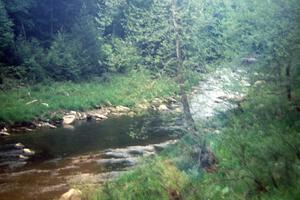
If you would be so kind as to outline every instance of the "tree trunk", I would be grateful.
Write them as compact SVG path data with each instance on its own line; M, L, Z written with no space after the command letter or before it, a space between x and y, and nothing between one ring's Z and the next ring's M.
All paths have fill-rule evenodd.
M289 62L286 68L286 72L287 86L286 85L287 97L290 102L292 99L292 91L291 76L291 62Z
M201 138L199 134L193 118L190 111L190 108L186 92L184 86L184 81L185 83L184 76L184 69L182 55L180 39L180 30L177 21L177 11L176 0L172 0L171 3L171 7L173 26L175 34L176 51L177 69L177 77L178 83L180 88L181 102L183 106L184 116L188 129L189 133L200 143L197 146L198 152L199 168L200 166L208 171L211 171L211 169L215 169L216 160L214 155L209 149L204 138Z
M186 122L189 127L192 131L192 132L196 132L197 129L196 128L195 123L192 117L190 110L190 108L186 92L185 93L184 82L184 73L182 57L180 43L179 27L178 26L176 16L176 0L172 0L172 18L175 35L176 51L177 71L177 77L180 89L181 101L183 105L184 113Z

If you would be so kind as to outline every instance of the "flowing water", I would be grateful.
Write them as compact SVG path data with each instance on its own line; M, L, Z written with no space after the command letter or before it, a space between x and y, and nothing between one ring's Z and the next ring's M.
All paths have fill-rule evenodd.
M25 162L18 162L25 165L12 169L6 166L1 166L0 179L0 200L32 200L36 199L40 200L57 198L74 185L82 183L94 184L98 184L118 174L119 171L125 170L129 167L135 164L133 158L126 160L115 159L109 160L105 154L105 150L130 147L140 145L139 149L146 145L162 143L168 140L172 139L172 133L165 128L161 128L164 122L159 116L130 117L124 116L122 117L112 118L99 122L82 122L66 128L50 129L39 130L32 133L20 134L4 138L0 142L3 151L7 150L9 144L22 143L25 147L35 151L35 155L25 164ZM11 165L10 167L15 166L19 165ZM17 162L15 160L10 163Z

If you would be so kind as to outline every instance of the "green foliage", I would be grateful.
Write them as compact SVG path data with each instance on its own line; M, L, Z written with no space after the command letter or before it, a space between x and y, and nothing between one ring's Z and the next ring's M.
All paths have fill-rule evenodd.
M136 45L139 50L140 54L144 59L142 64L149 69L153 70L154 72L167 71L171 72L174 70L175 60L175 55L174 36L171 21L170 3L163 1L149 0L147 6L143 5L133 2L128 6L128 10L126 10L126 26L125 28L128 39L134 44ZM173 64L173 70L171 67Z
M246 100L241 105L242 112L233 112L228 115L229 119L218 136L210 138L210 142L219 162L218 167L216 172L211 174L206 173L201 179L191 181L184 190L184 199L280 199L296 199L299 195L299 182L300 178L299 169L300 165L299 154L299 149L300 139L298 135L300 128L299 113L292 104L288 102L284 96L277 94L278 88L263 86L253 88ZM196 193L190 193L191 190Z
M140 102L145 99L149 101L157 97L174 95L174 92L177 92L178 88L174 82L166 77L159 79L153 80L148 72L133 72L126 75L111 75L108 81L102 81L97 79L82 83L62 82L60 83L40 84L30 87L5 91L0 91L0 121L9 121L14 122L18 121L31 120L35 118L41 117L54 111L65 110L83 110L90 109L98 105L105 105L107 101L111 102L114 105L134 106L138 102ZM28 105L25 104L33 100L38 100L38 102ZM49 107L42 104L43 103L47 103Z
M78 68L81 68L81 74L80 79L84 79L92 76L101 75L105 70L103 65L101 65L101 60L103 60L104 56L101 51L101 46L103 42L101 37L100 39L97 27L96 22L93 16L89 15L90 10L87 8L83 8L81 12L80 20L76 23L72 29L72 33L69 35L72 39L69 43L78 44L73 47L76 54L75 58L79 64Z
M76 43L66 36L66 35L59 33L54 41L51 46L47 56L47 61L48 61L46 69L47 71L54 80L62 81L65 80L72 80L74 81L79 79L79 76L81 71L79 63L77 59L76 58L77 54L76 53L79 48Z
M7 74L10 74L16 76L15 78L21 79L26 81L27 82L32 83L39 82L43 81L46 75L44 68L47 62L46 57L46 55L43 49L38 41L34 39L27 41L24 38L20 37L16 42L16 55L20 65L14 68L17 70L13 73L11 72Z
M236 167L235 171L241 174L236 174L237 177L242 176L251 177L252 180L257 179L267 187L271 187L283 185L288 185L299 179L299 174L296 172L300 161L297 161L297 155L299 151L298 147L300 143L297 133L300 129L299 124L299 114L290 105L285 98L273 94L273 90L266 88L262 88L259 90L255 90L256 97L250 96L250 99L242 105L244 112L236 117L233 117L231 123L227 125L227 129L225 129L224 134L220 137L222 149L226 149L229 156L234 155L235 161L231 158L232 163L239 163ZM225 159L230 159L225 154L220 155ZM222 146L229 143L231 144L230 148Z
M184 71L184 79L186 80L184 84L185 84L185 88L187 91L194 86L197 86L202 79L202 74L200 74L190 69L186 69L188 70Z
M12 0L13 1L2 0L0 5L1 13L1 50L1 68L5 68L1 72L1 77L7 77L17 79L27 83L38 83L50 79L61 81L66 80L71 80L75 81L93 76L101 75L105 71L100 64L101 54L100 50L102 41L98 39L99 34L94 19L96 15L95 8L97 4L96 0L59 1L55 0L28 1ZM16 37L14 38L14 32Z
M138 53L137 49L128 42L123 41L119 39L113 39L111 44L104 44L102 47L102 52L105 57L105 64L110 72L121 72L123 73L131 71L133 69L137 69L140 64L141 60L141 58L138 54Z
M126 174L116 181L109 183L105 185L97 192L89 196L88 199L97 200L133 200L137 199L150 200L167 200L175 197L180 194L180 186L184 186L187 180L186 176L182 173L168 161L163 161L159 159L154 160L146 162L140 166L133 172L126 173Z
M2 0L0 2L0 62L1 64L4 60L5 51L9 48L13 41L13 37L14 37L12 26L13 26L12 22L8 17L5 7L4 2L3 4Z

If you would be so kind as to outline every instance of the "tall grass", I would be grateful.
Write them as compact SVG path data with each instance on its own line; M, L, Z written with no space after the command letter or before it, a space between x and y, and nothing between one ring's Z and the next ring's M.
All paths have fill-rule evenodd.
M147 160L133 172L129 172L124 175L116 181L108 183L103 187L91 193L85 193L84 199L97 200L163 200L176 199L180 193L180 188L187 183L187 179L186 175L180 172L173 164L168 161L164 161L158 158L151 161Z
M109 102L113 105L117 105L132 106L136 103L144 99L149 101L156 97L169 96L177 92L177 87L174 81L166 77L162 77L159 79L152 79L149 73L145 72L132 72L125 75L111 75L107 80L93 79L83 83L63 82L54 82L47 85L43 84L0 92L0 121L10 122L14 122L27 120L31 120L35 118L45 116L51 112L62 110L82 110L90 109L96 106L107 104ZM27 103L34 100L39 100L36 102L29 104Z

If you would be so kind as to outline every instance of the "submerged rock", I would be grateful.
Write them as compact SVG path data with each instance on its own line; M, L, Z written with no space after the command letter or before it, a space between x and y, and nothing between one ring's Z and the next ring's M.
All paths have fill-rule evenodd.
M130 155L128 153L124 152L115 152L111 151L113 152L107 152L106 151L105 156L113 158L128 158Z
M20 143L17 143L12 146L18 149L23 149L25 146L24 145Z
M129 158L114 158L106 159L102 159L95 161L99 164L106 165L121 165L132 166L137 164L138 160L139 159L135 157L131 157Z
M18 161L10 161L2 162L0 163L0 167L8 167L9 169L13 169L22 167L26 165L28 163L24 161L20 161L16 160Z
M76 128L72 125L65 124L64 123L63 128L71 130L74 130Z

